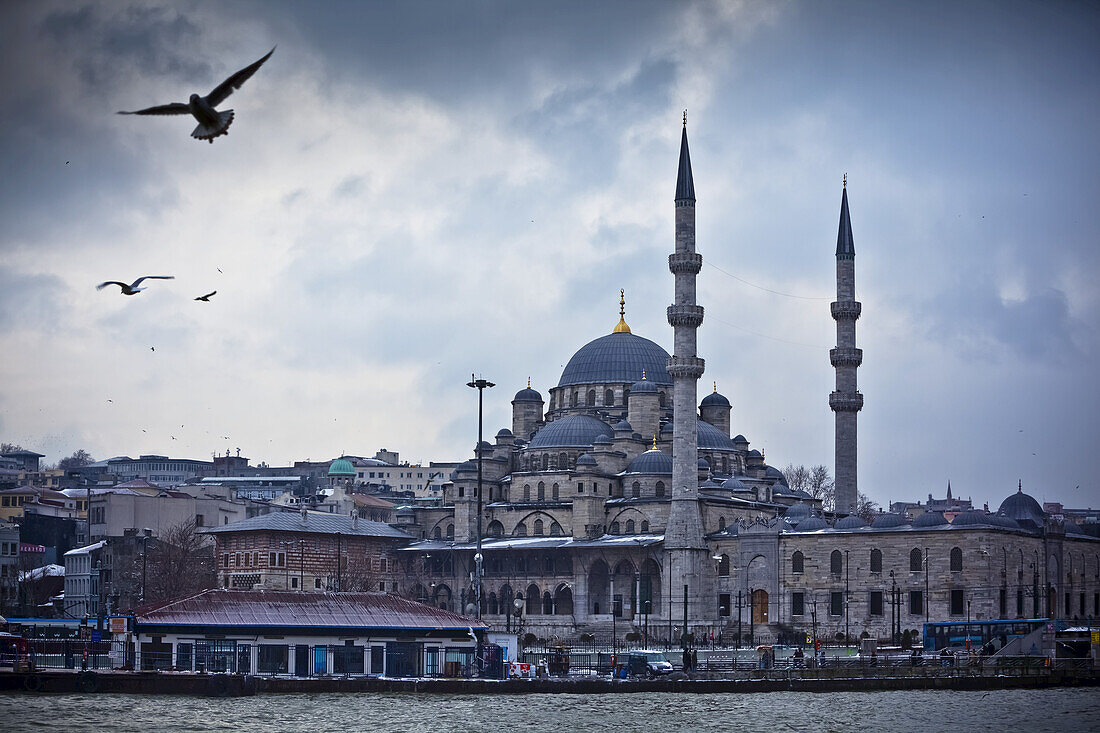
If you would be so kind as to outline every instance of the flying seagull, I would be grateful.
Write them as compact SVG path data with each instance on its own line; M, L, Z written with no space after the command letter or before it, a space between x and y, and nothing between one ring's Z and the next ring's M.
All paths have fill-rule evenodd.
M147 279L174 279L174 276L144 276L139 278L129 285L125 283L117 281L106 281L96 286L97 290L101 290L109 285L116 285L120 286L122 294L130 296L135 295L147 288L139 287L140 283Z
M213 291L209 293L195 298L193 300L197 301L209 302L211 297L216 294L217 291Z
M239 89L260 67L273 54L274 48L263 57L233 74L204 97L197 94L191 94L188 103L172 103L130 112L120 111L119 114L156 115L178 115L191 114L199 123L191 134L195 139L206 140L212 144L215 138L228 133L228 129L234 118L234 111L230 109L219 112L216 107L227 99L235 89Z

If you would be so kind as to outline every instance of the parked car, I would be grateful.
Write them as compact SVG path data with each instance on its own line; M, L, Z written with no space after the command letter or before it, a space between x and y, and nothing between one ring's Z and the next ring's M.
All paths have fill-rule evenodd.
M630 652L627 663L628 673L632 676L644 676L648 678L652 678L672 673L673 667L663 652L657 651L640 650Z

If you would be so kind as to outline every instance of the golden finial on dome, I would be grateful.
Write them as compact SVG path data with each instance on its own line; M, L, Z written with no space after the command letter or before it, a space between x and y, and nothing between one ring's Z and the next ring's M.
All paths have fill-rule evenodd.
M713 389L714 393L717 393L716 379L713 384Z
M531 387L531 379L529 375L527 382L527 388L530 389Z
M620 291L620 320L613 330L613 333L631 333L631 328L625 323L625 292L622 288Z
M652 448L653 450L657 450L657 436L655 432L653 436Z
M642 371L642 379L643 381L646 380L646 376L644 368Z

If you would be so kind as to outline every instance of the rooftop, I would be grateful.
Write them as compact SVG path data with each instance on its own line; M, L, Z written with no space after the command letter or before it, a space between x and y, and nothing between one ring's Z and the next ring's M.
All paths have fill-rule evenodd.
M361 519L356 522L349 516L325 513L307 512L305 518L298 512L272 512L218 527L208 528L200 531L209 534L256 531L277 531L301 533L354 535L384 537L399 539L412 539L410 535L385 523Z

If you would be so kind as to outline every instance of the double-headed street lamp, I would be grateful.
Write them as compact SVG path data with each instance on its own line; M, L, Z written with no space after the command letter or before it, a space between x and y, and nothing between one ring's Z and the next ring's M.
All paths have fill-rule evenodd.
M481 619L481 599L483 566L482 543L482 475L483 409L483 389L494 387L494 383L488 381L482 378L476 378L471 373L471 380L467 386L478 390L478 441L476 450L477 464L477 517L474 591L476 611L476 618Z

